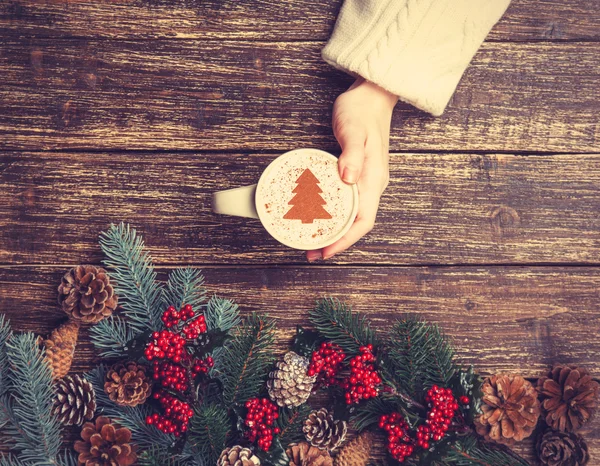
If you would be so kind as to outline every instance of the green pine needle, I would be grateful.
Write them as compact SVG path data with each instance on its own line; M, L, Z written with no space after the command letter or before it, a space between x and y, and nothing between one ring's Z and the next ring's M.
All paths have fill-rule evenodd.
M207 464L216 464L219 457L226 445L226 441L228 433L231 428L231 422L227 410L223 405L203 405L198 408L191 420L189 431L189 440L191 447L198 450L201 457L206 459Z
M226 344L220 357L220 370L218 374L224 386L224 400L228 405L241 404L258 394L263 386L270 367L274 361L272 354L272 346L274 338L274 321L253 313L237 328L237 332Z
M29 466L31 465L22 461L17 457L9 453L10 454L2 455L0 453L0 466Z
M337 344L348 354L352 355L358 353L360 347L376 343L376 338L368 320L360 314L352 311L350 307L335 299L328 298L317 301L315 309L310 311L310 321L322 336L331 341Z
M214 296L208 302L204 313L208 329L219 329L224 331L228 331L240 324L240 319L238 306L232 301Z
M176 269L170 273L167 283L166 289L164 289L162 298L163 308L167 308L169 306L173 306L178 309L187 304L191 305L194 310L198 310L202 306L206 299L206 291L204 287L204 278L199 269L189 268L183 268L181 269Z
M4 315L0 315L0 397L8 390L8 361L7 348L6 344L9 340L12 334L10 323L5 317ZM1 412L0 414L0 427L3 425Z
M119 304L124 313L128 318L127 322L138 334L146 330L156 330L161 328L160 317L162 313L161 299L162 291L161 287L156 280L156 273L150 256L144 249L143 239L137 235L136 230L122 223L117 226L113 225L105 232L100 235L100 246L107 258L103 263L110 269L110 278L115 281L114 288L119 298Z
M454 351L447 339L438 326L412 317L408 317L397 322L394 327L388 342L389 351L386 360L386 371L396 384L398 388L418 400L422 400L427 390L435 384L445 387L449 386L453 377L459 369L454 362Z
M280 429L279 440L285 450L290 443L299 442L305 439L302 430L304 422L308 417L312 410L310 406L304 404L294 408L282 408L279 412L279 417L277 421L277 425Z
M103 358L119 358L125 355L127 344L135 337L136 333L127 323L123 318L112 315L90 328L90 337L95 347Z
M444 463L450 466L529 466L528 462L512 451L504 446L483 441L483 439L474 435L457 438L456 442L450 445L449 450L444 458Z
M19 387L10 396L11 402L8 406L9 421L7 430L14 443L14 449L20 452L20 460L43 463L56 463L60 448L62 431L60 421L51 413L54 397L51 370L46 361L43 352L39 350L36 336L31 333L26 333L12 336L6 344L11 367L8 376L12 387ZM2 403L6 403L7 398L5 396Z

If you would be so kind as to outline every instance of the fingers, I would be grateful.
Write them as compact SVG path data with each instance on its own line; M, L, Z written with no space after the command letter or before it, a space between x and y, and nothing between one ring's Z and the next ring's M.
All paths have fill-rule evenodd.
M340 176L345 183L352 184L357 183L360 178L365 158L365 145L366 135L364 130L354 129L347 126L337 131L335 135L342 149L342 153L339 158L338 165Z

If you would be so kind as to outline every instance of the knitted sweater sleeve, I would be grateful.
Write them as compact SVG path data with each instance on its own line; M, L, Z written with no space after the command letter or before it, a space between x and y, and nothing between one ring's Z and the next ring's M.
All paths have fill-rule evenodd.
M436 116L442 114L470 61L493 26L502 16L511 0L345 0L332 35L322 52L323 58L332 65L351 74L359 75L393 93L402 100Z

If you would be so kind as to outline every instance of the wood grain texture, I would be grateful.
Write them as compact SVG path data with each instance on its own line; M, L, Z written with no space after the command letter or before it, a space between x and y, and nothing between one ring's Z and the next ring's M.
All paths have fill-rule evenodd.
M92 38L189 38L273 40L327 40L334 23L342 0L315 2L308 0L283 0L276 2L261 0L107 0L93 2L86 0L8 0L0 4L0 32L6 37L69 37ZM596 40L600 38L600 13L595 0L513 0L509 10L489 36L489 40Z
M97 235L111 223L129 222L143 232L155 261L160 264L303 263L305 254L281 246L265 232L258 221L211 214L211 194L216 191L254 183L275 155L170 153L24 153L0 153L0 264L69 264L98 259ZM336 262L351 264L502 264L507 263L600 264L600 155L557 156L393 154L391 158L391 182L382 199L377 225L371 233L347 252L335 258Z
M278 43L193 41L132 41L33 40L25 42L6 42L0 50L0 73L4 81L0 93L0 149L110 149L283 150L303 146L314 146L334 151L338 147L330 131L331 104L350 82L350 77L332 69L320 59L321 42ZM435 119L405 104L399 104L394 115L391 142L392 150L419 150L569 152L600 152L600 114L597 109L600 96L600 43L525 44L521 43L486 43L468 69L444 116Z
M432 321L439 323L454 340L459 357L467 364L474 364L484 374L505 370L514 370L528 377L537 377L550 365L557 363L581 364L598 374L600 370L600 341L597 337L600 331L600 276L597 268L577 267L367 267L359 268L337 267L210 267L203 268L209 292L237 301L244 313L255 311L276 318L278 323L278 346L281 350L288 344L297 324L306 322L307 312L319 297L330 296L339 298L370 317L377 328L387 329L398 316L407 313L417 313ZM67 268L30 266L26 267L0 266L0 310L10 317L15 328L42 333L48 333L65 316L56 304L56 288ZM74 370L86 370L95 361L89 341L84 331L78 347Z

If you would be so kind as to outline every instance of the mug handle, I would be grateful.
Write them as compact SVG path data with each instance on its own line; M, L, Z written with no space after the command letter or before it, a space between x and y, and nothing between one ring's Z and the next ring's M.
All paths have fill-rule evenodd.
M213 213L259 219L255 204L255 195L257 184L247 186L220 191L213 193L212 204L212 209Z

